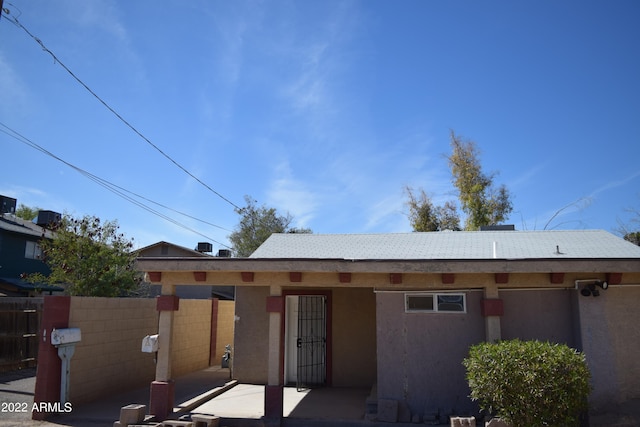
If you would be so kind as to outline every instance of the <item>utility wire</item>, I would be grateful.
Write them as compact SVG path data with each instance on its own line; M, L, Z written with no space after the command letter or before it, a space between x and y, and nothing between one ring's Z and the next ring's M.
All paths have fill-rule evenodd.
M75 170L87 178L133 204L165 220L227 248L232 249L231 247L197 231L160 212L137 200L130 196L131 195L147 201L174 212L206 224L228 231L230 231L222 227L197 218L182 212L176 210L123 188L68 162L27 138L18 132L1 122L0 125L6 129L0 129L1 132L38 151L49 156Z
M46 47L42 41L31 33L25 26L20 23L16 17L10 16L9 20L20 28L39 44L44 51L51 55L55 62L56 62L104 106L128 127L148 144L151 146L167 159L180 169L207 189L232 206L239 211L241 208L208 185L189 171L152 142L125 119L117 112L105 101L99 96L86 84L71 71L51 50Z

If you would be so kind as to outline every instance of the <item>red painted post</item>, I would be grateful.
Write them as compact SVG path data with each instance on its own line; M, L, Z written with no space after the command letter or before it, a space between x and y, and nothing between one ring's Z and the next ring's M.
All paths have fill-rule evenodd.
M34 395L34 404L38 405L42 402L53 403L60 401L61 367L61 361L58 355L56 347L52 345L50 341L51 331L54 329L67 328L69 325L69 317L71 296L45 296L44 301L41 325L38 337L40 341L38 351L38 362ZM32 419L37 420L44 420L48 414L44 412L32 411Z

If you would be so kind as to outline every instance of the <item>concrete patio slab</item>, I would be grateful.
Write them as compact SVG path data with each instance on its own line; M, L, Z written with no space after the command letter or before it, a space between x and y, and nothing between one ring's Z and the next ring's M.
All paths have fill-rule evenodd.
M368 388L320 388L297 391L295 387L285 387L283 416L289 418L296 418L326 420L330 419L357 420L363 420L364 416L366 399L370 392ZM192 409L191 413L200 413L220 416L224 419L261 419L264 415L264 385L239 384L231 389L199 406Z

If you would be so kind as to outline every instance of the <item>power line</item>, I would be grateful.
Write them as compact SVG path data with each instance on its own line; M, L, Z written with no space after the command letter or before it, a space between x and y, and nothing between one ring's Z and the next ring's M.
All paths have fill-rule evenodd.
M130 196L131 195L147 201L174 212L198 221L226 231L230 231L220 226L197 218L164 205L121 187L68 162L27 138L18 132L1 122L0 125L6 129L0 129L1 132L38 151L49 156L75 170L87 178L133 204L165 220L227 248L232 249L231 247L191 228L137 200Z
M39 44L44 51L51 55L55 62L56 62L104 106L136 134L157 151L176 166L207 189L232 206L239 211L241 208L208 185L189 171L146 137L131 124L126 120L98 95L86 84L71 71L51 50L47 48L41 40L34 35L23 25L18 21L17 17L9 17L9 20L20 28Z

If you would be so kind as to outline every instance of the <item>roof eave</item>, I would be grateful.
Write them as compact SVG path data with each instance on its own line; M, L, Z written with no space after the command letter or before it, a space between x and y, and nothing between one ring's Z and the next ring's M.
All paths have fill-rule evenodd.
M221 258L143 257L137 259L138 269L147 272L177 272L194 271L239 272L243 271L266 272L289 271L316 272L386 273L490 273L494 272L517 273L582 272L617 272L621 273L640 272L640 258L549 258L527 259L384 259L375 260L371 259L360 260L338 259L272 258Z

